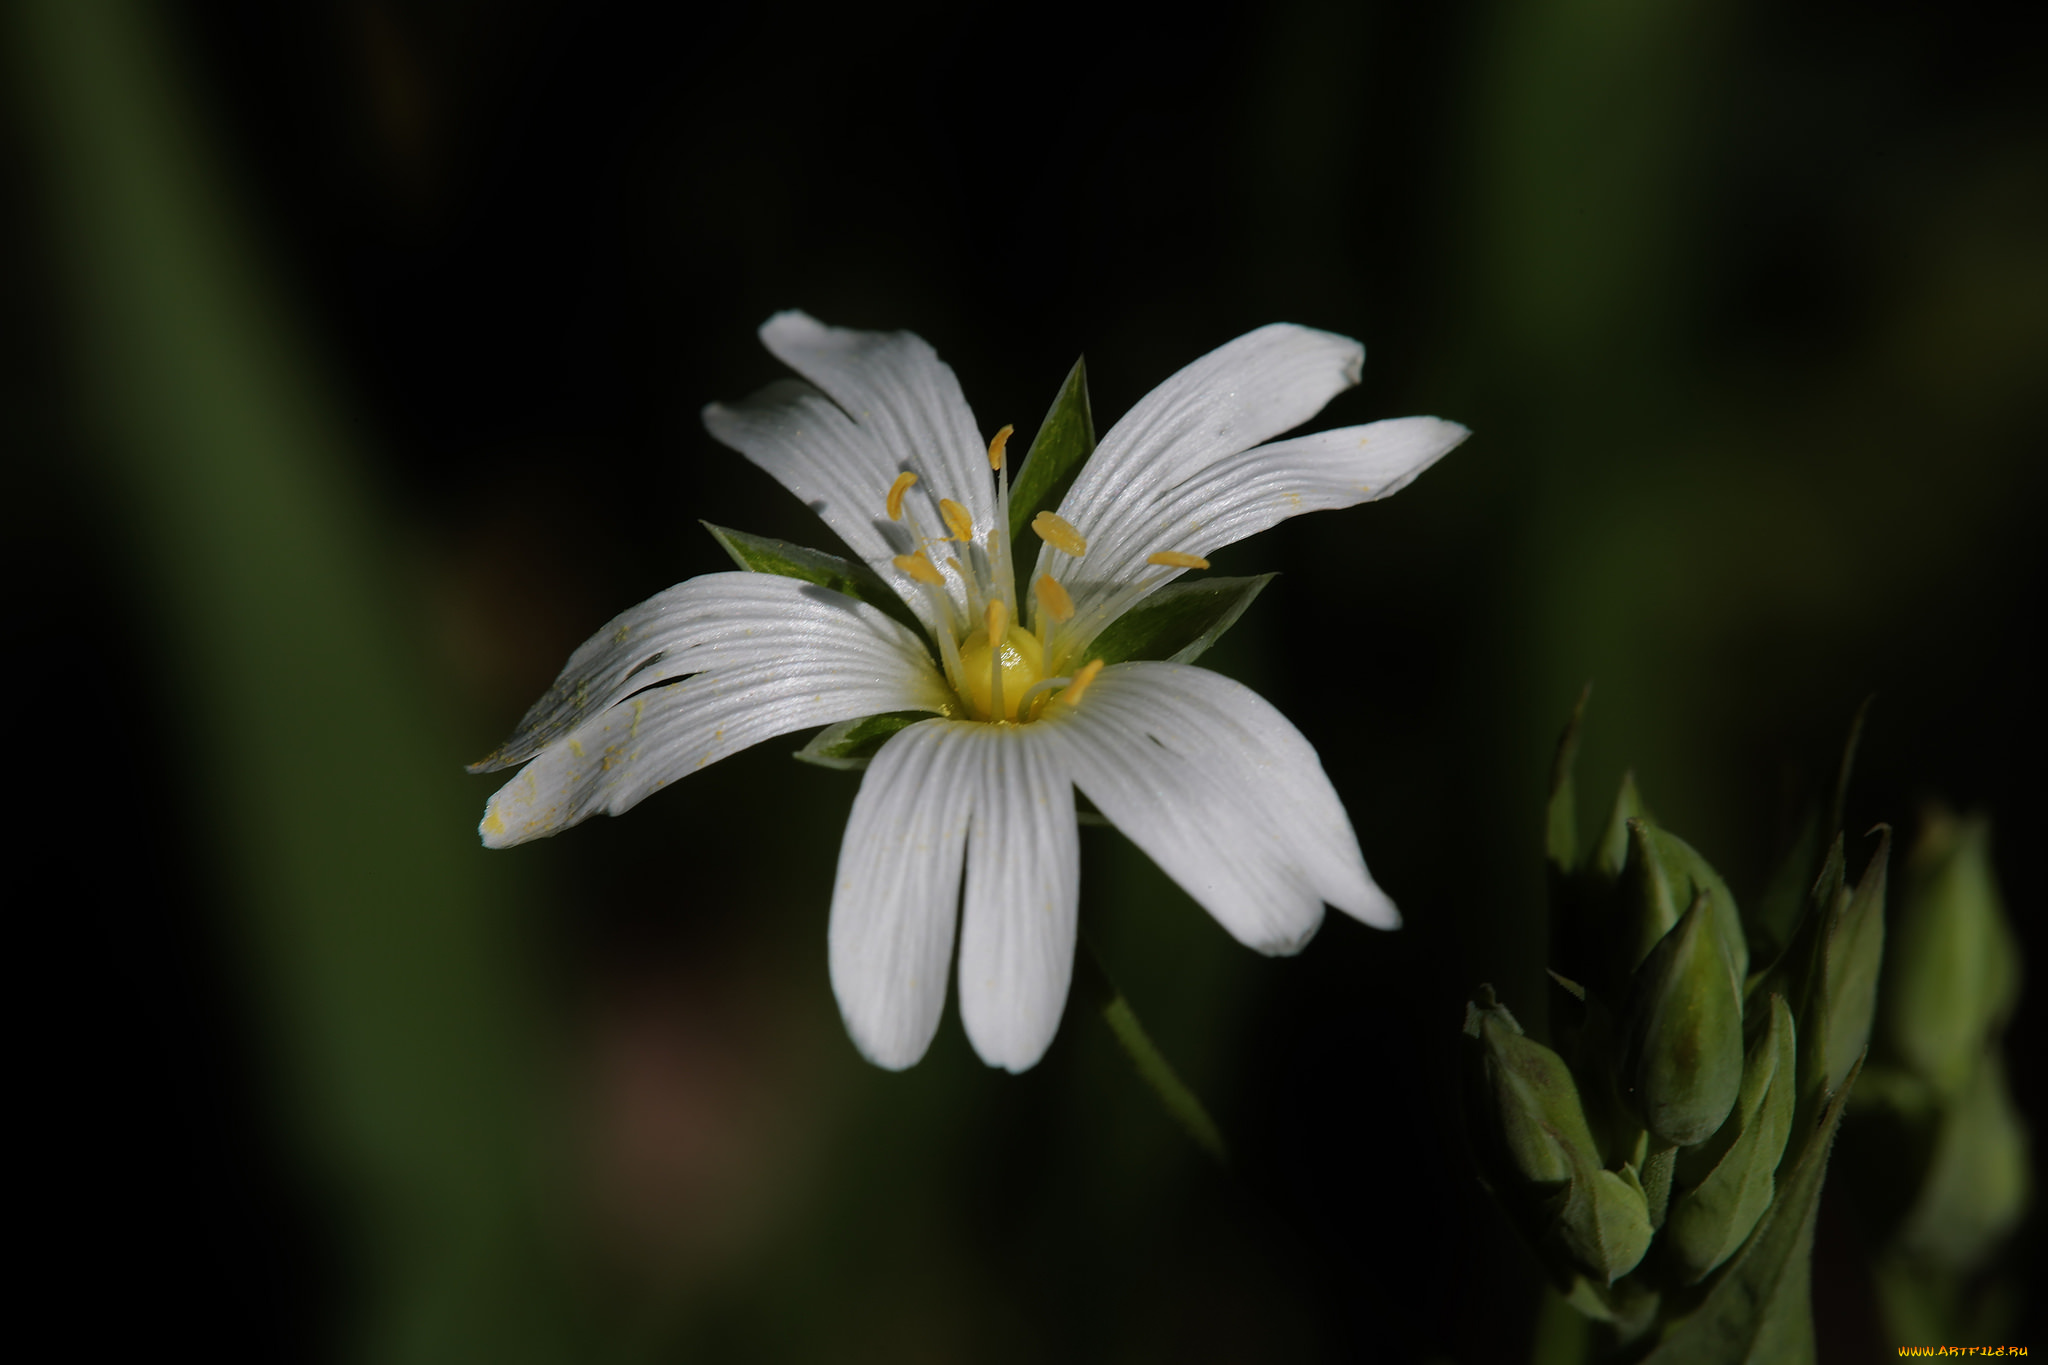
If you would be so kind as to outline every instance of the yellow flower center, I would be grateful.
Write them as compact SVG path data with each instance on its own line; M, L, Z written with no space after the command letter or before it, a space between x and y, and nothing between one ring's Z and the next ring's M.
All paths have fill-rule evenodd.
M999 651L992 647L985 631L976 631L960 647L964 701L974 719L1017 721L1020 705L1029 689L1044 678L1042 645L1034 634L1010 625L1003 629ZM997 669L1000 673L1000 715L995 698Z
M973 514L962 503L919 489L926 516L920 517L909 495L920 483L915 471L900 471L887 491L883 507L890 522L908 522L909 552L892 556L892 567L914 583L928 605L944 672L964 711L976 721L1001 724L1036 721L1055 698L1068 707L1077 704L1103 666L1099 659L1082 662L1093 635L1161 581L1161 575L1131 581L1077 619L1077 603L1054 573L1041 573L1017 605L1010 546L1005 542L1010 510L1006 447L1012 429L1006 425L989 444L989 463L999 485L994 521L978 539ZM1039 538L1062 556L1078 562L1088 554L1088 541L1078 529L1054 512L1041 511L1030 525ZM1210 567L1202 557L1181 551L1156 551L1146 558L1149 566L1176 571ZM925 530L933 510L947 534L935 536ZM964 590L955 595L948 570ZM1018 617L1028 609L1029 627Z

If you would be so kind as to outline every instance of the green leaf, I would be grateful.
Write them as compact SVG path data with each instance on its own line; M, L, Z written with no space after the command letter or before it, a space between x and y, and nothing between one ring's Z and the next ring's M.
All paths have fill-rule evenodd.
M818 766L845 771L864 770L873 756L891 736L910 725L934 718L934 713L918 711L899 711L873 715L828 726L792 756L798 760Z
M1084 652L1088 658L1114 663L1136 660L1165 660L1187 664L1202 655L1232 626L1275 575L1268 574L1245 578L1207 578L1179 581L1164 587L1102 630Z
M1569 874L1575 866L1578 856L1578 839L1576 821L1576 796L1574 770L1584 712L1590 696L1591 684L1587 683L1583 688L1568 722L1559 739L1553 765L1547 814L1546 849L1550 863L1559 874Z
M1829 1097L1817 1126L1790 1170L1780 1174L1775 1202L1741 1252L1716 1278L1696 1309L1681 1319L1642 1365L1779 1365L1810 1365L1815 1356L1811 1306L1810 1262L1815 1220L1830 1150L1843 1111L1845 1095L1856 1077L1853 1071L1841 1091Z
M1055 510L1097 442L1087 384L1084 357L1078 358L1042 422L1011 489L1011 543L1022 545L1024 533L1039 510Z
M741 569L797 579L836 591L878 608L924 636L924 628L899 595L891 590L868 565L773 538L752 535L704 521L700 522Z

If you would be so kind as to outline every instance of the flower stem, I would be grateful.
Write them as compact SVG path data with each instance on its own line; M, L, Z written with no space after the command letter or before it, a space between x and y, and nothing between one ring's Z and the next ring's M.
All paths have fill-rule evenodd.
M1084 934L1076 966L1089 1008L1105 1022L1141 1079L1196 1146L1222 1166L1230 1164L1224 1136L1202 1102L1180 1077L1147 1033L1124 994L1115 986L1093 945Z

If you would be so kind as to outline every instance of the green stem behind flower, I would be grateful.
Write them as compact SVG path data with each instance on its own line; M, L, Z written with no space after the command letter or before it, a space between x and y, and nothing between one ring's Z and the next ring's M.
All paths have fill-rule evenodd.
M1113 983L1092 944L1084 936L1077 959L1078 983L1089 1009L1104 1020L1141 1079L1194 1144L1223 1167L1231 1164L1222 1132L1200 1100L1181 1078L1147 1033L1124 994Z

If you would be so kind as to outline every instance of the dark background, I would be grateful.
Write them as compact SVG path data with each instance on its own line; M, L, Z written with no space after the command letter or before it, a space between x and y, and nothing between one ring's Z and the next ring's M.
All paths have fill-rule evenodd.
M109 1342L203 1341L221 1358L440 1357L488 1339L488 1358L984 1360L1509 1359L1524 1354L1537 1277L1470 1179L1450 1093L1458 1017L1477 981L1533 1006L1542 958L1541 802L1555 730L1590 677L1586 819L1631 764L1658 814L1753 895L1792 796L1826 778L1854 707L1875 692L1847 825L1913 824L1930 799L1993 813L2002 884L2038 963L2038 557L2048 365L2048 52L2017 6L1314 4L1073 12L324 1L172 4L150 12L136 46L173 94L146 116L188 129L204 237L242 304L189 303L288 377L239 409L192 400L176 447L129 375L158 302L104 266L122 229L146 260L155 226L103 208L72 126L148 93L111 74L66 81L55 20L8 29L13 96L0 98L6 412L22 677L61 706L20 704L45 819L19 857L68 883L31 915L40 1025L27 1032L62 1281L93 1295ZM1111 831L1086 834L1083 922L1144 1019L1261 1175L1263 1195L1219 1178L1138 1089L1094 1019L1072 1012L1045 1063L1021 1079L983 1070L950 1017L926 1062L898 1077L860 1063L832 1008L823 955L830 868L856 778L797 767L777 742L567 838L485 859L469 827L491 787L456 770L498 740L586 633L655 589L723 565L695 518L820 544L804 510L697 426L696 410L777 377L752 328L784 306L844 325L917 330L955 366L982 425L1030 429L1083 351L1102 427L1181 363L1279 318L1361 337L1370 362L1326 425L1428 411L1471 425L1474 440L1391 503L1310 518L1218 557L1218 571L1284 574L1209 662L1260 689L1314 741L1408 927L1388 937L1336 917L1298 960L1243 952ZM295 583L290 537L199 587L178 545L224 544L271 515L258 494L179 503L155 478L235 442L278 459L299 431L372 606L331 626ZM1839 1213L1820 1249L1823 1358L1860 1359L1877 1342ZM300 932L326 857L396 868L375 922L339 911ZM355 629L388 645L396 707L352 709ZM2041 1115L2039 999L2025 1001L2009 1047L2022 1110ZM383 854L377 811L438 870ZM233 593L275 562L279 601ZM432 797L387 799L381 762Z

